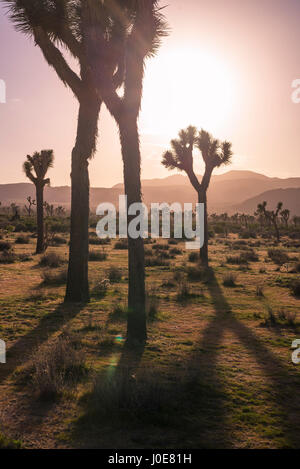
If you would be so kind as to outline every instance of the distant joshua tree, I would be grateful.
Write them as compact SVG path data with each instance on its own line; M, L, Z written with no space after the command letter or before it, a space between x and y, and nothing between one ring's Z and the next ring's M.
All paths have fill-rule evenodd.
M40 153L36 152L31 156L27 154L27 159L24 163L23 168L26 175L34 184L36 188L37 221L37 240L36 253L38 254L44 252L45 248L44 237L44 206L43 197L45 185L50 184L50 179L45 177L47 172L53 165L54 155L52 150L42 150Z
M289 209L285 209L280 212L280 214L281 218L287 229L288 226L288 224L290 217L290 211Z
M212 137L209 133L201 129L199 133L195 127L191 126L184 130L179 131L179 138L171 141L172 150L164 153L162 163L167 169L178 169L181 171L185 171L191 183L198 195L198 202L205 204L204 223L204 244L200 251L200 259L204 266L208 266L208 222L207 199L207 192L213 171L217 167L224 165L230 164L232 156L231 143L226 141L220 142ZM193 167L193 151L196 146L200 150L205 166L205 171L201 183L195 173Z
M279 214L282 213L282 209L283 203L281 202L280 201L277 205L276 210L272 211L267 210L267 203L266 201L262 202L264 203L258 204L256 213L254 214L257 216L263 215L265 218L267 222L271 223L274 227L275 233L276 233L276 237L278 242L280 241L279 220Z
M32 208L35 204L36 206L36 201L30 196L28 196L26 200L27 200L28 204L28 205L29 206L25 205L25 208L28 214L28 216L31 216L32 210Z

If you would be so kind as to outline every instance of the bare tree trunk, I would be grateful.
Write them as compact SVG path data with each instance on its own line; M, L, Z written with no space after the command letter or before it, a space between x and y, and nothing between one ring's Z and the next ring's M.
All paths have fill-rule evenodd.
M88 266L89 248L89 184L88 161L94 153L97 134L97 127L100 108L100 101L94 96L89 96L81 99L79 112L76 143L72 153L71 194L71 225L68 275L65 302L89 302Z
M147 338L146 321L145 294L145 273L144 250L144 243L142 238L133 239L128 235L128 264L129 276L128 299L128 309L127 340L128 344L133 345L144 344ZM141 161L138 130L136 120L136 118L129 115L124 115L119 124L122 153L124 168L124 183L128 206L137 202L142 203L141 189L140 168ZM128 225L129 223L133 217L128 217Z
M44 252L44 219L43 196L44 186L43 181L37 181L36 186L37 211L37 237L36 254L39 254Z
M198 194L198 202L204 204L204 243L202 248L200 248L200 260L202 264L206 267L208 267L208 221L207 200L207 196L206 191L200 191Z

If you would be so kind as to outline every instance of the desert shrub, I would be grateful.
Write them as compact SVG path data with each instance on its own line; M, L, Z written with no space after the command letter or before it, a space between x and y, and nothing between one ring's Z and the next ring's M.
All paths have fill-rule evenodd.
M114 305L113 309L109 315L109 317L110 321L115 322L125 321L127 320L128 312L128 308L124 305L123 305L118 304Z
M118 267L112 266L106 272L107 277L111 283L116 283L121 281L122 279L122 271Z
M168 240L168 244L171 245L177 245L178 243L179 242L175 239L172 238Z
M64 392L73 388L87 373L87 368L85 364L85 357L83 351L80 349L78 339L70 336L67 334L63 334L52 343L44 347L40 348L34 356L32 363L33 367L32 384L38 398L49 400L54 400L61 396Z
M0 252L8 251L13 248L12 247L11 243L10 243L7 241L0 241Z
M229 264L235 264L237 265L248 264L248 262L257 262L259 259L256 253L252 250L245 250L247 251L243 251L240 255L234 256L227 256L225 261Z
M284 324L286 324L293 327L294 326L296 325L296 314L295 312L287 311L283 308L282 307L278 313L278 317L280 321Z
M186 301L190 298L191 294L190 291L190 287L188 283L184 280L179 283L177 291L177 301L182 302Z
M258 256L253 249L249 249L243 252L242 252L241 256L248 262L257 262L259 261L259 257Z
M106 245L110 244L111 241L110 238L104 238L104 239L96 237L91 237L91 235L90 234L89 244L94 245Z
M225 275L223 279L223 285L227 287L235 287L236 285L236 275L232 274L233 273L229 273Z
M153 256L146 256L145 259L145 266L148 267L153 267L157 266L166 267L170 265L170 262L166 259L169 259L169 256L166 256L166 253L162 253L165 254L163 255L160 253Z
M15 244L29 244L30 241L28 237L23 235L18 236L15 240Z
M293 295L298 298L299 296L300 298L300 279L298 279L293 281L292 281L290 285L290 288Z
M199 264L200 265L192 266L188 266L186 269L187 276L190 281L200 281L205 283L209 283L211 282L213 278L213 274L211 270L204 267Z
M240 255L236 256L228 256L226 257L226 261L228 264L237 265L243 264L247 264L247 260Z
M159 251L165 251L169 250L169 245L167 244L161 244L157 243L157 244L152 245L152 249L157 251L161 250Z
M199 253L194 251L190 253L188 257L189 262L198 262L199 258Z
M102 297L106 296L108 290L110 286L110 282L109 279L100 279L95 285L92 291L93 295L96 296Z
M256 236L257 236L255 231L251 230L246 230L244 231L240 233L239 232L239 237L242 239L256 238Z
M182 254L182 250L178 248L175 248L175 247L170 250L170 255L176 255L174 256Z
M43 271L41 275L42 279L42 284L45 285L53 286L65 284L67 280L67 269L65 269L57 272L53 272L45 270Z
M263 267L259 269L259 273L262 274L266 273L266 269Z
M17 233L30 231L29 229L28 231L28 226L23 223L19 223L15 225L14 232Z
M51 242L51 245L56 246L67 244L67 241L63 236L57 235L55 236L54 236Z
M117 241L114 246L114 249L119 250L127 250L128 248L128 240L126 239L122 239L118 241Z
M60 266L65 262L63 258L58 254L54 252L50 252L48 253L43 255L40 260L39 265L43 267L56 268Z
M288 262L289 261L289 257L286 252L281 249L275 249L273 248L268 250L268 256L275 264L280 266Z
M103 251L102 252L96 251L90 251L89 254L89 261L103 261L107 259L107 253Z
M6 250L0 253L0 264L9 264L14 263L17 259L17 257L15 253L11 250L8 251Z

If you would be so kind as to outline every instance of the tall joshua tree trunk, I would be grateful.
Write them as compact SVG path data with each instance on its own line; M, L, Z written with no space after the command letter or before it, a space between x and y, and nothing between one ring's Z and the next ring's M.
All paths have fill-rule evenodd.
M129 313L127 327L127 339L130 344L144 343L147 339L146 324L145 297L145 273L144 250L144 243L142 238L132 239L128 234L128 258L129 280L128 303ZM124 166L124 177L125 193L127 197L128 208L132 203L142 203L140 170L140 162L141 158L139 144L138 128L135 115L132 117L129 112L124 112L122 118L119 123L120 137L122 149L122 154ZM133 217L128 216L128 225Z
M88 161L94 153L97 134L97 127L99 114L101 105L99 99L95 95L83 97L80 102L76 142L72 152L71 191L71 230L67 287L66 292L65 301L70 302L85 302L89 300L88 269L89 243L89 184Z
M44 200L43 194L44 188L44 182L42 181L37 181L36 183L37 215L37 237L36 254L40 254L44 252L45 245L44 240L44 206L43 208Z
M208 267L209 260L208 259L208 219L207 198L207 192L204 190L200 190L198 194L198 202L204 204L204 221L203 219L204 225L204 243L202 247L200 249L200 260L202 264L206 267Z

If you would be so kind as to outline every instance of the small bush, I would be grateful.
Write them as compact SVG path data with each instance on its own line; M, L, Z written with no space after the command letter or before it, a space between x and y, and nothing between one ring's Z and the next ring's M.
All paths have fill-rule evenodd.
M114 266L111 266L107 271L107 277L111 283L117 283L121 281L122 279L122 271L118 268Z
M115 322L126 321L127 319L128 311L127 307L119 304L118 304L116 305L115 305L112 311L109 316L110 321Z
M168 242L169 245L177 245L178 243L178 241L177 240L172 238L173 239L169 239Z
M67 280L67 269L62 270L57 272L43 271L41 275L42 277L42 283L43 285L56 286L65 284Z
M12 245L7 241L0 241L0 252L10 251L8 250L12 249Z
M110 282L109 279L103 279L98 282L97 282L92 291L93 295L98 296L102 298L102 297L106 296L108 290L110 286Z
M126 239L122 239L118 241L117 241L114 246L114 249L119 250L127 250L128 248L128 240Z
M170 257L166 255L168 253L160 253L158 254L150 257L148 256L145 257L145 266L148 267L156 267L154 266L166 267L170 265L170 263L167 259Z
M167 244L161 244L157 243L157 244L152 245L152 249L158 251L165 251L169 250L169 245Z
M223 285L226 287L235 287L236 285L236 275L229 273L230 274L226 274L223 280Z
M37 394L37 397L41 399L54 400L61 396L67 390L69 390L77 384L87 373L83 351L78 348L78 341L73 337L63 334L51 344L38 350L33 359L33 375L32 377L33 387Z
M176 255L174 256L182 254L182 250L178 248L172 248L170 251L170 255Z
M89 242L90 245L105 245L110 244L111 241L110 238L104 238L104 239L96 237L90 237Z
M9 264L14 263L17 259L17 258L16 254L12 251L6 251L6 250L0 253L0 264Z
M107 258L107 253L103 251L102 252L94 251L90 251L89 254L89 261L105 261Z
M48 254L44 254L41 258L39 264L39 265L43 267L56 268L60 266L64 263L64 259L61 256L54 252L49 252Z
M62 236L57 235L55 236L54 236L51 242L51 245L56 246L63 245L67 244L67 240Z
M268 255L269 257L275 264L280 266L288 262L289 261L289 257L286 252L285 252L281 249L273 249L273 248L268 250Z
M200 281L205 283L209 283L213 280L213 275L212 271L200 265L196 265L198 266L188 266L186 270L187 276L189 280L194 281Z
M198 262L199 260L199 253L194 251L190 253L188 257L189 262Z
M29 244L30 241L28 237L23 235L18 236L15 240L15 244Z

